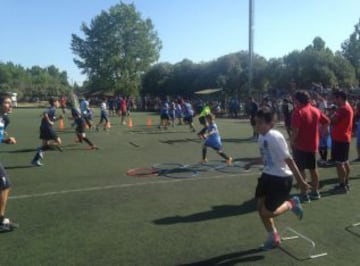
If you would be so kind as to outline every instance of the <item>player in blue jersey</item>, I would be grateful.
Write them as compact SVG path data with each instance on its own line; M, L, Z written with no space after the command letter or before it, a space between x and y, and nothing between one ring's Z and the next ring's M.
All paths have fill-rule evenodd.
M56 118L56 110L59 106L59 102L58 99L51 97L49 100L50 107L43 112L40 128L40 138L42 141L42 145L38 148L36 153L31 163L32 165L37 166L42 166L41 160L43 160L43 154L44 150L48 149L50 145L54 145L59 151L62 151L61 144L61 140L58 136L53 126L57 120L62 119L62 115L59 116L59 118Z
M160 130L162 126L165 129L167 129L169 125L170 116L169 115L169 108L170 110L169 104L167 100L164 100L161 105L160 110L160 123L158 127Z
M100 124L101 126L104 121L103 130L106 131L109 127L109 123L107 107L106 103L106 99L104 99L101 104L100 107L100 120L98 124L96 126L96 131L99 131Z
M18 225L13 223L7 218L5 217L5 213L7 202L9 195L11 187L11 183L5 170L2 164L0 162L0 232L8 232L14 230ZM3 115L11 111L12 103L11 99L9 95L0 95L0 143L15 144L16 142L15 138L11 137L4 137L4 131L6 120Z
M194 112L193 108L191 104L188 100L185 100L185 101L182 106L184 117L183 119L184 123L189 125L192 132L195 132L196 130L193 123Z
M205 142L202 149L202 162L205 163L207 162L207 147L210 147L216 151L221 157L225 159L227 164L230 165L232 164L232 158L224 153L222 145L221 139L218 128L214 120L214 116L211 114L207 114L205 117L208 127L207 125L206 131L203 135L205 139Z

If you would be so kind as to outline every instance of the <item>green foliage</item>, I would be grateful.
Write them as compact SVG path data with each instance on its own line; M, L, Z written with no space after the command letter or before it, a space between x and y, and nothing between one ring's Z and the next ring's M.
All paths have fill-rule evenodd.
M0 91L6 91L17 92L19 99L30 99L34 97L46 98L50 95L58 95L66 94L70 88L68 82L67 74L64 70L61 73L59 69L52 65L46 68L42 68L38 66L34 66L28 69L26 69L20 65L16 65L10 62L8 63L0 63Z
M150 19L143 20L140 13L136 11L134 4L125 4L121 3L110 8L109 11L103 11L91 21L89 26L83 23L81 29L85 36L85 40L76 35L72 34L71 50L78 57L73 60L76 64L89 79L87 85L92 90L102 90L107 91L114 90L119 93L126 95L134 95L138 94L141 83L141 74L147 70L152 63L158 60L161 47L161 43Z
M354 32L350 35L349 39L346 40L342 45L342 53L345 58L351 62L356 71L357 79L360 80L360 19L359 22L354 26L355 28Z

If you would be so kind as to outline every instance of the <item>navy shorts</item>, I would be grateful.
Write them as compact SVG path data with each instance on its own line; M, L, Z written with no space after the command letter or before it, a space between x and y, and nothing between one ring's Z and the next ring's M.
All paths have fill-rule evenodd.
M348 162L349 156L350 143L346 142L342 142L334 141L333 139L332 146L332 152L333 160L338 163L343 163Z
M5 170L5 169L1 163L0 164L0 190L3 190L8 188L11 187L11 183L9 179Z
M40 128L40 139L45 140L57 140L58 136L54 129L52 127L50 128Z
M306 169L312 170L316 169L316 157L315 152L307 152L294 149L293 154L294 160L296 163L300 171L302 171Z
M274 211L287 200L288 200L292 186L293 176L284 177L280 177L271 175L264 173L263 172L261 176L258 180L258 183L256 189L255 198L260 198L265 197L265 207L270 211Z

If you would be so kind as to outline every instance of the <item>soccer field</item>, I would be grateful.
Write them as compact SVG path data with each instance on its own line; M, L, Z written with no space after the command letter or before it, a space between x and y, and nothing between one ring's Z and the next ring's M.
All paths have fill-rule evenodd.
M335 168L320 168L320 176L323 196L321 200L304 205L304 219L300 221L290 212L276 219L279 232L290 227L315 241L316 247L313 253L328 252L327 256L308 260L311 245L302 239L284 241L281 248L266 252L258 250L267 235L255 210L254 191L260 172L256 167L249 172L223 171L211 169L183 179L178 176L153 176L133 177L125 174L131 168L150 167L156 164L194 164L201 160L201 142L185 125L161 131L157 129L158 116L144 113L132 114L133 128L120 125L120 118L111 117L112 127L110 132L88 132L88 137L101 149L89 150L86 144L76 144L74 130L70 128L71 121L65 119L65 131L59 133L64 145L64 151L45 151L44 167L32 167L30 162L40 142L38 137L41 109L16 109L10 117L9 135L17 137L17 145L1 145L0 157L10 176L13 186L6 215L21 225L15 232L0 234L0 265L206 265L323 265L360 265L360 226L354 229L348 226L360 219L360 182L359 165L352 165L351 181L352 189L350 194L334 195L328 192L337 181ZM259 156L257 144L248 139L252 132L247 121L218 118L217 122L222 136L225 152L238 161ZM208 150L208 158L219 164L220 158L213 150ZM352 144L351 157L355 158L355 140ZM146 126L150 116L152 123L152 128Z

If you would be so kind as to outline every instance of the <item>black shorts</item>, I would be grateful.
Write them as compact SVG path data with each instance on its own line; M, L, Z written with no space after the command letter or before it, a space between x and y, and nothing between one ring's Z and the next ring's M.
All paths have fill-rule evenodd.
M205 116L202 116L198 118L198 120L200 124L205 126L206 125L206 121Z
M169 120L170 119L169 114L161 114L160 116L161 120Z
M332 148L331 153L333 157L332 159L336 162L339 163L344 163L348 161L349 157L349 153L350 143L346 142L341 142L333 140L331 148Z
M1 163L0 164L0 191L8 188L11 187L11 183L9 179L5 170L5 169Z
M256 125L255 116L251 116L250 121L251 126L255 127L254 126Z
M52 128L40 128L40 139L45 140L57 140L58 136L54 129Z
M191 124L193 121L193 117L191 116L186 116L188 117L184 117L183 120L186 124L187 123Z
M256 188L255 197L258 198L265 197L265 207L270 211L274 211L287 200L288 200L292 186L293 176L284 177L280 177L271 175L264 173L263 172L261 176L258 180L258 183Z
M300 171L304 170L305 169L313 170L316 169L316 156L315 152L307 152L294 149L293 154L294 160L296 163Z

